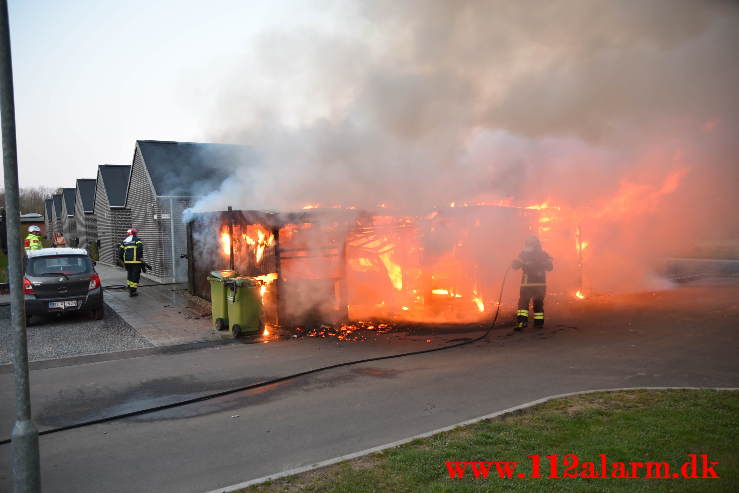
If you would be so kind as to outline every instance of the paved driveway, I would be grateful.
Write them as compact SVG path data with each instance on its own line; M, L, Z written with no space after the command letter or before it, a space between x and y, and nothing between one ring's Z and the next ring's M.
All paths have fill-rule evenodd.
M383 444L553 394L589 389L637 386L739 387L737 328L739 320L739 287L726 286L719 288L693 288L631 296L595 298L584 304L552 299L548 328L541 332L500 330L489 341L446 351L337 369L260 389L150 415L44 436L41 440L44 491L134 491L204 491ZM227 387L244 382L267 379L333 362L427 345L424 339L389 338L369 344L304 339L275 344L231 345L167 354L149 355L34 370L32 376L34 411L40 426L55 426L78 419ZM0 445L0 491L7 489L11 447ZM0 428L5 436L13 420L6 395L0 395ZM0 373L0 389L8 388L10 375ZM430 344L443 343L440 336Z
M86 314L68 314L61 316L34 317L32 326L28 328L28 347L30 361L90 354L123 351L153 346L107 306L104 319L99 321L90 319ZM0 306L0 365L12 362L13 333L10 323L10 306Z

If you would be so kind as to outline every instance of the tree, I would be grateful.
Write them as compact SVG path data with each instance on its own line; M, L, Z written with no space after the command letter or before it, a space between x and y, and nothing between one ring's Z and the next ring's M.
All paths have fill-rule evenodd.
M54 188L44 187L34 187L30 188L21 188L19 192L20 206L21 214L30 213L37 213L45 215L44 200L54 192ZM0 207L5 207L5 193L4 189L0 189Z

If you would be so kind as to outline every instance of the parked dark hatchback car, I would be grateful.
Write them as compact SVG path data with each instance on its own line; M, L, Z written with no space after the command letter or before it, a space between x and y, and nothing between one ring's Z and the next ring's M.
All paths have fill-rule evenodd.
M96 319L102 319L104 314L103 293L99 276L95 271L93 262L84 249L66 248L49 248L32 251L26 253L23 285L27 322L35 315L71 312L87 312Z

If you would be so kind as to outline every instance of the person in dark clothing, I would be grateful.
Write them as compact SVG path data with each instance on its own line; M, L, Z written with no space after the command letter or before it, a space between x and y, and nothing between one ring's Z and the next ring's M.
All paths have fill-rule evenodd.
M127 284L129 292L129 296L133 297L138 295L137 290L139 284L140 276L144 262L143 259L144 253L143 242L137 236L137 231L134 227L127 231L128 236L124 240L119 246L119 259L123 262L127 272Z
M544 300L546 289L546 272L553 269L552 258L543 250L537 237L532 236L527 239L524 248L512 264L512 269L522 269L522 277L518 307L516 330L520 330L528 326L529 312L529 303L533 300L534 327L541 328L544 324Z

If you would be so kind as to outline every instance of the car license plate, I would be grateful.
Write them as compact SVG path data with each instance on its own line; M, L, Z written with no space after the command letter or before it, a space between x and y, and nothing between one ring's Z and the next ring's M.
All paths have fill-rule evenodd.
M49 302L49 309L54 309L77 308L77 302L76 300L73 300L69 301L65 301Z

